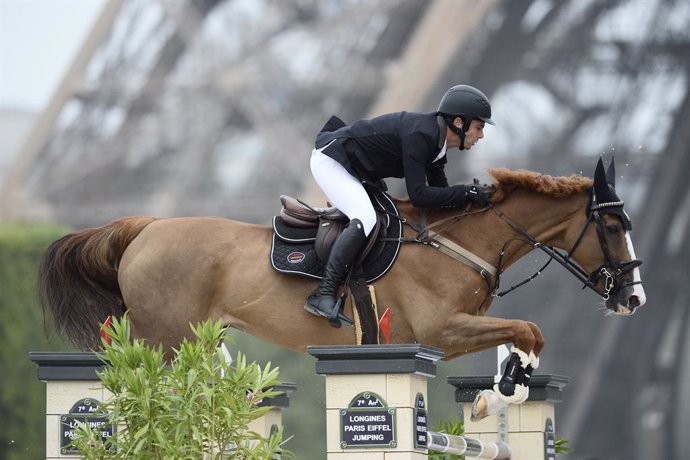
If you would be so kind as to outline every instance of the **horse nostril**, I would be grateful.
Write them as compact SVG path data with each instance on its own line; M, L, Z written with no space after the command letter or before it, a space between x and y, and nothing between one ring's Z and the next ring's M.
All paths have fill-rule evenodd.
M640 301L637 295L633 295L629 297L628 302L628 306L631 310L631 311L640 306Z

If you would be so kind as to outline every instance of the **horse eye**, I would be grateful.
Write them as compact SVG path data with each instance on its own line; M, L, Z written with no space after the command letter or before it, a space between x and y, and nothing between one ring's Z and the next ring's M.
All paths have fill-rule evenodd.
M607 231L611 234L615 234L621 231L622 230L622 226L619 224L611 224L606 226Z

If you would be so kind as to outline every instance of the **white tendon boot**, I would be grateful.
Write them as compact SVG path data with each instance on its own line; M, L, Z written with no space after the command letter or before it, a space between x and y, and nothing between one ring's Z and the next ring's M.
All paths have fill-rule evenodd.
M523 351L513 346L511 350L511 359L506 365L506 370L503 378L501 382L495 384L492 390L483 390L476 397L473 403L471 418L472 421L478 421L488 416L493 415L509 404L519 404L525 401L529 395L529 389L528 384L532 371L538 367L539 363L539 358L531 351L529 355ZM515 381L511 381L509 376L519 376ZM519 366L523 369L511 369L511 366ZM503 385L507 377L510 384ZM511 393L511 389L513 394L504 394L503 390L507 393Z
M529 359L528 366L525 367L524 377L522 383L516 385L515 393L513 398L508 402L515 404L520 404L524 402L528 398L529 394L529 388L528 384L531 377L532 372L538 367L539 363L539 359L532 350L528 355Z

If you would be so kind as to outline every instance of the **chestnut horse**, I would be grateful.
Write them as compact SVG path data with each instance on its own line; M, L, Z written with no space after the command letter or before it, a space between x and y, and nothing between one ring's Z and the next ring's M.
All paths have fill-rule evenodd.
M219 218L171 218L131 217L65 236L52 244L46 253L40 271L41 299L58 330L82 350L100 348L99 325L109 316L128 312L133 333L169 350L191 335L190 324L210 318L291 350L305 351L307 345L355 343L352 328L332 329L324 318L316 317L302 308L316 281L275 272L269 260L272 228ZM425 214L428 225L445 237L501 271L535 248L561 248L557 255L579 278L606 298L606 307L616 314L628 315L645 302L634 253L621 201L603 203L594 196L599 181L602 195L616 192L600 161L601 175L593 180L579 176L553 177L527 171L491 170L496 189L492 205L482 210L434 209ZM426 244L404 243L392 270L374 283L378 306L391 309L390 338L392 343L421 343L444 349L446 359L512 342L518 350L538 356L545 343L540 329L533 322L485 316L493 298L496 276L490 276L490 283L476 270ZM405 200L395 200L401 215L411 225L423 223L420 211ZM406 225L404 235L412 241L419 233ZM618 206L611 213L603 205ZM349 304L343 313L352 316Z

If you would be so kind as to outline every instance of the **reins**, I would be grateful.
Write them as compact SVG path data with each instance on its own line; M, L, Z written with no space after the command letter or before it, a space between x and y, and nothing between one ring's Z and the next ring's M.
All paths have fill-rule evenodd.
M420 224L413 224L403 217L390 214L414 230L418 234L413 238L400 237L400 243L413 243L429 245L449 256L475 269L487 283L487 293L478 309L479 311L489 298L501 297L532 281L538 276L555 260L583 283L583 288L590 288L605 300L609 299L611 293L623 286L616 287L617 277L641 265L639 260L617 263L613 259L610 254L599 212L602 206L590 208L588 218L572 248L564 254L552 247L543 245L521 226L513 221L492 203L480 209L458 213L427 225L427 210L420 210ZM498 266L494 269L490 264L439 234L465 217L475 214L483 213L491 209L496 215L513 229L522 238L512 238L505 242L499 254ZM497 293L500 284L500 277L503 272L505 253L508 245L515 241L520 241L540 250L550 256L545 264L532 275L520 282ZM607 262L591 273L586 271L570 258L579 246L590 223L595 223L601 247ZM604 277L604 289L597 288L600 277ZM636 284L628 282L624 286Z
M490 204L488 207L494 211L498 216L519 234L533 247L541 250L549 256L545 265L533 275L520 283L504 291L494 294L487 294L487 296L500 297L531 281L537 276L549 265L551 261L555 260L583 283L583 288L589 288L606 300L610 299L610 293L624 286L616 287L617 277L633 269L641 264L639 260L617 263L612 258L608 247L608 243L605 236L599 210L605 206L592 207L587 220L571 249L564 254L552 247L543 245L529 234L524 228L514 222L499 209ZM570 258L581 243L590 223L594 222L602 251L608 263L604 264L590 274ZM605 277L603 290L596 286L601 276ZM502 259L505 248L510 241L508 241L501 252L498 266L502 266ZM638 284L634 282L625 284L625 286Z
M529 277L525 280L510 288L494 295L494 297L500 297L523 285L537 277L548 266L552 260L555 260L564 267L579 280L584 284L583 288L588 287L607 300L610 292L613 286L606 283L606 291L600 290L592 280L592 275L584 270L571 259L571 256L579 246L592 219L587 220L571 250L564 254L553 248L542 244L528 233L523 227L514 222L499 209L489 204L489 209L493 210L500 218L510 226L519 234L534 248L539 249L548 255L549 258L545 265L533 275ZM504 246L499 258L502 259L505 248L510 240ZM604 254L610 259L607 249ZM500 261L498 265L502 265Z

